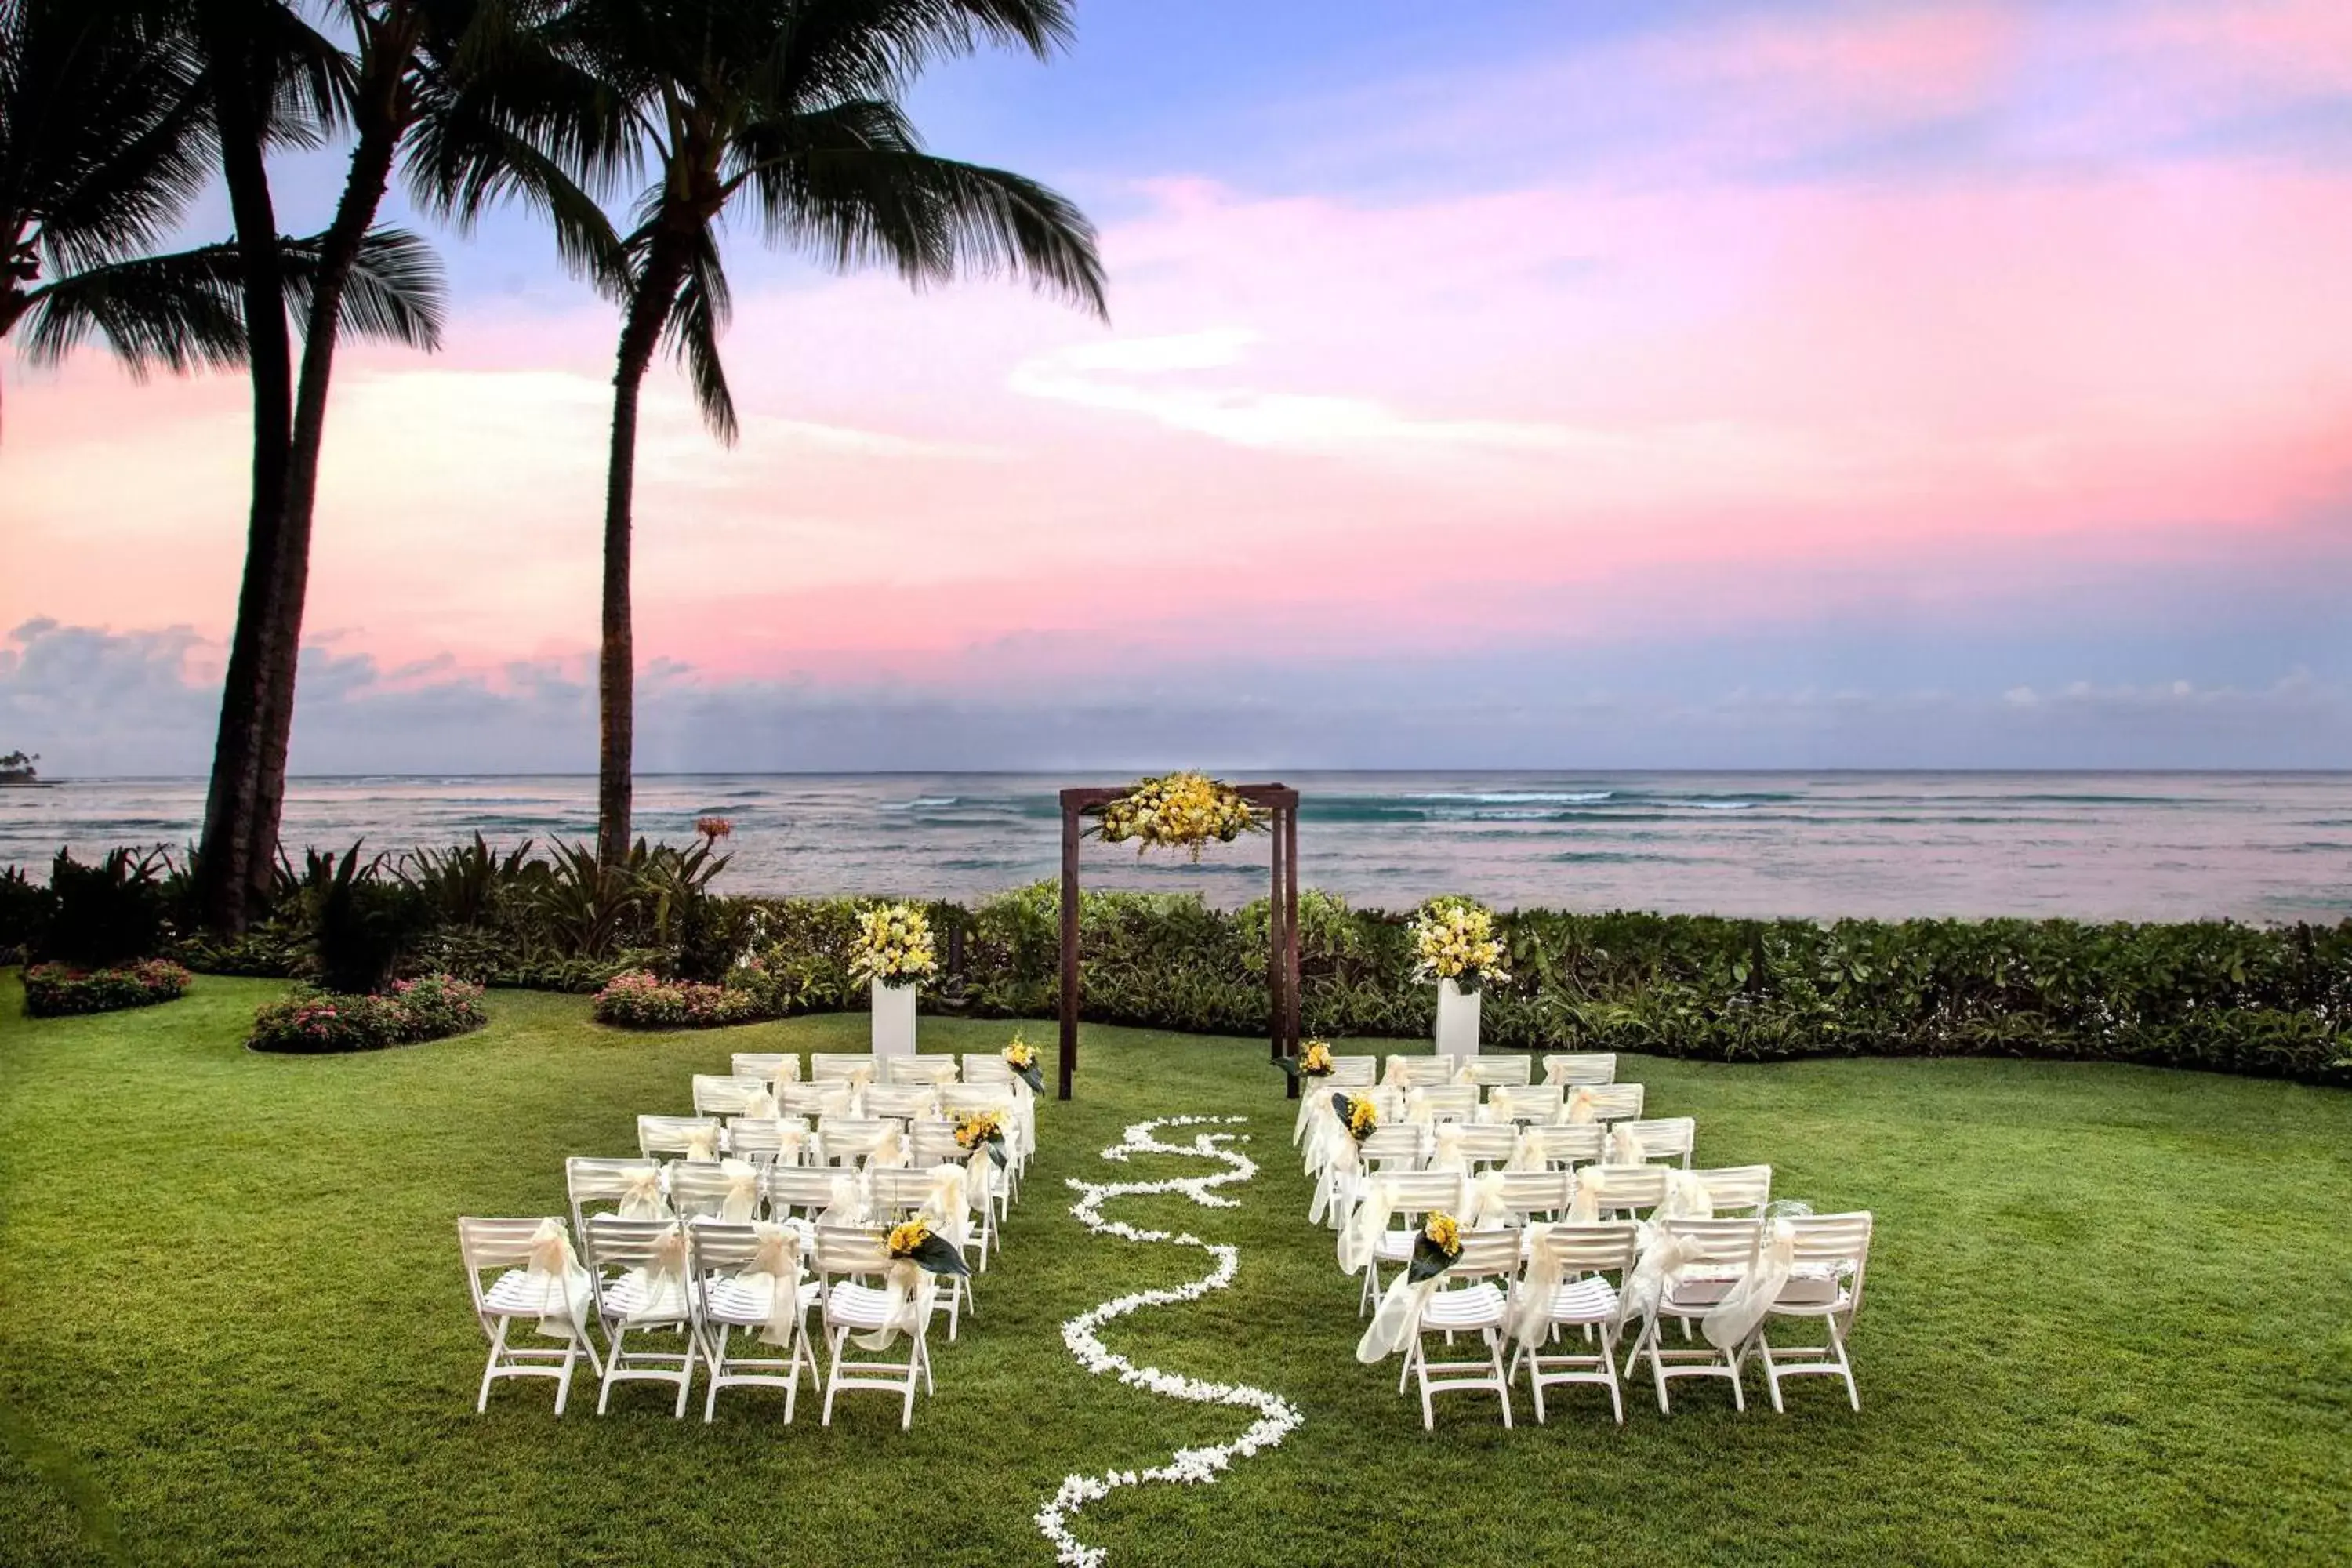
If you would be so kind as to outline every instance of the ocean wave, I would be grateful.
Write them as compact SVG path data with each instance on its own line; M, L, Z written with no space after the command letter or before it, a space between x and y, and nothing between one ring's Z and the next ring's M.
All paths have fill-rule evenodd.
M889 801L877 803L877 810L894 812L908 812L954 806L960 803L960 797L950 795L946 796L919 796L904 802Z
M1543 792L1539 791L1463 792L1412 794L1396 797L1404 800L1444 803L1456 801L1476 805L1556 804L1593 804L1612 799L1616 792L1603 790L1595 792Z

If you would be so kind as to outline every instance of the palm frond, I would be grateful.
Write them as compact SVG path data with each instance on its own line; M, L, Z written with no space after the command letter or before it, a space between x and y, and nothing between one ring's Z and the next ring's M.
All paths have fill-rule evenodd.
M713 230L704 227L688 262L688 272L664 330L664 342L683 363L705 422L722 443L732 445L740 435L740 425L721 363L719 343L731 311L731 300Z
M34 363L54 363L93 338L100 339L141 380L156 364L180 374L203 366L224 367L241 363L247 350L234 247L212 246L187 251L134 258L81 271L31 291L19 326L23 354Z
M446 315L446 281L438 258L423 238L401 229L380 226L368 232L343 287L337 313L338 332L429 351L438 348ZM289 294L297 323L306 322L320 260L323 236L281 242Z

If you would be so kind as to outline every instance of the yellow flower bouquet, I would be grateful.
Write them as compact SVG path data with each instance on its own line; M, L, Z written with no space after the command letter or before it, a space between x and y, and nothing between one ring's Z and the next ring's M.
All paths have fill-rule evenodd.
M1470 899L1449 896L1430 900L1415 915L1411 929L1416 963L1415 976L1423 980L1453 980L1464 991L1476 991L1486 981L1507 982L1503 946L1494 931L1493 912Z
M1336 1114L1352 1139L1360 1144L1378 1130L1380 1124L1376 1108L1370 1098L1351 1095L1344 1091L1334 1091L1331 1101Z
M1441 1275L1457 1260L1461 1252L1461 1232L1459 1221L1449 1214L1437 1210L1427 1215L1414 1240L1412 1256L1408 1268L1408 1280L1417 1282Z
M1179 772L1140 779L1126 795L1089 811L1097 819L1092 834L1107 842L1137 841L1139 857L1151 847L1185 847L1197 864L1202 847L1211 841L1232 842L1246 832L1268 830L1266 819L1230 785L1197 772Z
M1017 1031L1011 1043L1000 1053L1011 1069L1034 1091L1043 1092L1044 1083L1037 1052Z
M945 1238L935 1235L922 1219L912 1219L891 1227L885 1241L887 1253L895 1260L911 1261L931 1274L969 1275L970 1269L960 1249Z
M992 1110L961 1113L955 1118L954 1130L957 1145L968 1154L985 1147L995 1163L1000 1166L1005 1165L1007 1157L1004 1149L1004 1131L1000 1115Z
M919 907L903 902L882 905L858 912L859 931L850 955L851 973L858 982L902 983L929 977L937 969L936 947L928 918Z
M1306 1041L1297 1058L1282 1058L1278 1063L1292 1079L1319 1079L1329 1076L1334 1069L1332 1052L1328 1043L1318 1038Z

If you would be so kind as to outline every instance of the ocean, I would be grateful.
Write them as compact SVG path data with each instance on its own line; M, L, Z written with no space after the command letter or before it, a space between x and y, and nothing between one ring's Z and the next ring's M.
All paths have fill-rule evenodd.
M1363 906L1404 909L1439 892L1464 892L1496 904L1815 918L2014 915L2137 920L2229 917L2257 922L2352 918L2352 773L1299 773L1282 778L1301 790L1301 881ZM682 842L704 814L733 822L722 890L769 894L902 894L970 899L1057 874L1059 786L1124 782L1107 775L667 775L638 781L637 830ZM592 836L594 780L580 776L300 777L290 784L283 837L292 847L445 845L479 832L496 845ZM87 779L0 792L0 861L39 868L62 843L87 856L117 844L184 844L196 835L205 787L198 779ZM1201 863L1090 843L1085 873L1091 887L1194 891L1224 907L1261 895L1266 883L1266 843L1256 837L1209 849Z

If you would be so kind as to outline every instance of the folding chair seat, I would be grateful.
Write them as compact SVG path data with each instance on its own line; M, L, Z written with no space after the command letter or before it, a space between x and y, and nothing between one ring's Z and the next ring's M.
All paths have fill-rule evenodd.
M866 1082L879 1081L882 1059L872 1053L845 1053L814 1052L810 1056L810 1080L819 1083L836 1083L848 1081L862 1074Z
M877 1086L866 1090L864 1099L865 1114L870 1118L886 1118L910 1122L919 1120L936 1120L940 1113L938 1086L929 1083Z
M1626 1314L1623 1284L1634 1266L1640 1227L1628 1221L1591 1225L1552 1225L1529 1230L1529 1259L1512 1304L1515 1349L1509 1373L1515 1380L1521 1365L1528 1367L1538 1423L1546 1422L1546 1386L1591 1383L1608 1390L1615 1420L1622 1425L1623 1410L1616 1353ZM1564 1329L1577 1331L1563 1350L1551 1348Z
M1559 1124L1537 1126L1527 1130L1536 1139L1547 1163L1564 1169L1574 1164L1596 1163L1601 1158L1605 1135L1603 1128L1598 1122L1580 1125Z
M1480 1120L1496 1123L1550 1124L1558 1120L1563 1108L1564 1090L1558 1085L1499 1085L1487 1090L1486 1100L1480 1110Z
M697 1117L733 1117L751 1114L753 1097L772 1103L772 1094L767 1082L758 1078L694 1074L691 1079L693 1104Z
M1650 1164L1632 1165L1594 1164L1580 1167L1573 1173L1572 1205L1579 1223L1618 1218L1636 1218L1654 1208L1666 1197L1667 1173L1664 1167Z
M1381 1268L1401 1268L1409 1261L1416 1234L1424 1216L1431 1212L1460 1213L1464 1194L1463 1179L1457 1173L1405 1171L1366 1177L1363 1202L1371 1205L1368 1211L1349 1213L1350 1251L1360 1251L1363 1283L1360 1297L1360 1316L1372 1309L1381 1295ZM1366 1234L1376 1223L1380 1226L1365 1247Z
M1542 1058L1546 1083L1570 1087L1605 1085L1615 1082L1616 1058L1615 1053L1569 1053L1547 1055Z
M467 1217L457 1220L458 1238L473 1310L490 1346L478 1396L478 1414L485 1411L492 1383L507 1377L549 1377L556 1381L555 1415L564 1414L576 1362L583 1351L600 1377L604 1367L585 1324L593 1312L593 1287L572 1249L570 1236L561 1217ZM561 1348L510 1344L518 1319L528 1321L530 1331L562 1342ZM483 1277L493 1270L497 1277L486 1286Z
M815 1146L825 1164L839 1165L880 1155L882 1163L898 1163L904 1159L905 1125L896 1120L874 1118L823 1117L815 1126ZM890 1157L894 1149L898 1158Z
M1716 1217L1732 1217L1738 1211L1746 1211L1751 1215L1760 1215L1769 1201L1772 1167L1767 1164L1696 1170L1691 1173L1706 1188Z
M761 1164L777 1163L796 1164L803 1158L811 1133L807 1120L798 1117L770 1119L739 1118L727 1122L727 1142L735 1156Z
M1644 1162L1675 1161L1686 1171L1690 1166L1695 1142L1696 1121L1692 1117L1632 1121L1617 1124L1638 1142Z
M640 1115L636 1120L641 1155L650 1158L668 1158L697 1163L712 1163L718 1159L724 1145L722 1126L716 1118Z
M1751 1342L1764 1366L1774 1411L1783 1411L1781 1379L1810 1373L1842 1376L1853 1411L1862 1407L1848 1351L1848 1338L1861 1302L1874 1220L1867 1211L1798 1216L1770 1222L1767 1231L1785 1235L1790 1270ZM1768 1334L1772 1321L1815 1320L1823 1325L1828 1343L1817 1346L1772 1346Z
M1508 1322L1508 1287L1519 1269L1522 1243L1518 1231L1462 1232L1460 1255L1427 1300L1412 1335L1403 1373L1418 1381L1425 1429L1433 1429L1433 1394L1445 1392L1492 1391L1499 1397L1505 1428L1512 1425L1509 1385L1503 1353L1503 1340ZM1477 1333L1487 1353L1482 1360L1431 1362L1426 1336L1444 1333L1450 1347L1455 1334Z
M1388 1087L1405 1089L1449 1085L1458 1067L1458 1060L1454 1057L1429 1055L1392 1055L1386 1058L1381 1081Z
M819 1295L815 1282L805 1279L798 1234L775 1224L727 1224L701 1218L687 1226L691 1275L698 1299L702 1352L707 1371L706 1423L713 1420L717 1394L724 1386L746 1385L783 1388L785 1424L793 1421L798 1387L804 1371L814 1386L822 1381L809 1345L805 1313ZM748 1348L739 1352L730 1348L730 1340L740 1331ZM788 1342L764 1351L755 1349L779 1334Z
M933 1292L927 1277L919 1274L913 1296L916 1320L912 1331L906 1333L907 1358L903 1363L883 1360L889 1347L869 1351L851 1343L849 1335L880 1331L889 1323L889 1295L887 1285L866 1282L886 1279L893 1265L887 1249L886 1232L878 1229L822 1226L817 1231L814 1268L826 1283L823 1317L828 1337L829 1364L822 1424L829 1426L835 1396L841 1391L868 1389L902 1394L902 1429L910 1427L912 1408L919 1384L925 1392L933 1392L928 1342L928 1324ZM849 1360L853 1348L877 1360Z
M605 1330L607 1343L597 1413L607 1412L611 1392L618 1383L638 1381L677 1384L674 1417L683 1416L698 1353L695 1297L689 1284L690 1267L684 1229L677 1220L641 1221L598 1214L590 1217L583 1239L599 1317ZM631 1350L628 1334L671 1331L679 1336L677 1352Z
M1657 1295L1627 1364L1628 1374L1647 1355L1661 1412L1670 1412L1668 1382L1676 1377L1724 1377L1731 1383L1735 1409L1745 1410L1741 1382L1743 1345L1722 1350L1689 1331L1728 1295L1756 1265L1760 1226L1756 1219L1676 1219L1659 1220L1651 1226L1648 1247L1666 1249L1663 1267L1645 1256L1635 1268L1654 1269L1660 1276ZM1663 1325L1671 1319L1682 1325L1684 1343L1670 1349L1664 1339Z
M737 1225L748 1225L763 1218L765 1183L758 1165L739 1158L730 1158L717 1164L678 1164L669 1174L670 1204L677 1217L687 1222L704 1217Z
M1609 1084L1587 1087L1594 1120L1602 1122L1639 1120L1642 1116L1645 1099L1644 1085L1612 1082Z
M885 1058L882 1082L897 1086L931 1086L958 1081L959 1074L957 1058L942 1054L919 1055Z
M667 1195L667 1181L660 1162L648 1158L614 1159L574 1156L565 1161L566 1183L573 1235L585 1237L585 1220L590 1212L613 1212L628 1218L656 1219L672 1216Z
M1528 1086L1531 1081L1531 1060L1526 1055L1484 1055L1469 1058L1465 1063L1470 1083L1487 1089L1497 1086Z
M731 1055L730 1065L733 1076L758 1079L772 1088L780 1084L798 1081L801 1075L799 1057L793 1053L758 1053L738 1052Z

